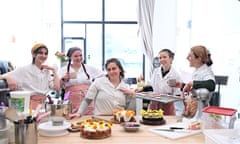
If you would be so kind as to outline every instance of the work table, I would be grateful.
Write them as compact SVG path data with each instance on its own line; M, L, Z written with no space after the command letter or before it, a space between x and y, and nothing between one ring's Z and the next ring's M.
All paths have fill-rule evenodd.
M80 132L76 132L72 133L72 132L66 135L57 137L47 137L39 136L38 139L38 144L81 144L79 143L88 144L106 144L110 143L117 144L128 143L132 144L133 143L144 144L148 143L149 144L161 143L162 144L186 144L190 143L199 144L204 144L205 142L203 133L197 134L182 138L173 140L159 135L148 130L157 126L141 124L141 127L139 131L135 132L127 132L122 128L120 124L113 124L112 129L112 134L110 137L103 139L88 139L80 137ZM175 123L180 119L180 117L174 116L165 116L166 124L170 124ZM81 117L81 118L70 120L70 122L79 121L83 121L81 120L88 118L86 117ZM110 116L102 116L101 118L108 120L109 120L113 117Z

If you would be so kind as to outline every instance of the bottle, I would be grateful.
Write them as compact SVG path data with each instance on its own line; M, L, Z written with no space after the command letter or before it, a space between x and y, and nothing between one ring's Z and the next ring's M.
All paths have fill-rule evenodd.
M234 129L239 129L239 133L240 131L240 104L238 104L237 110L238 108L237 113L237 117L234 123Z

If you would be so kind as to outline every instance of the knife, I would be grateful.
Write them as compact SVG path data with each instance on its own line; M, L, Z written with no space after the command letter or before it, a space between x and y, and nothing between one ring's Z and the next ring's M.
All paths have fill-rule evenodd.
M193 132L191 130L183 129L174 129L168 128L170 129L164 128L158 128L154 129L151 129L157 131L162 131L175 132L179 132L188 133Z

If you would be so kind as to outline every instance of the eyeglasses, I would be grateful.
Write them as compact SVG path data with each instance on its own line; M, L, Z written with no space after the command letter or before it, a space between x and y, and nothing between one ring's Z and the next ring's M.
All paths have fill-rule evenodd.
M113 68L109 68L107 69L108 73L110 71L114 71L118 68L114 67Z
M40 52L42 51L36 53L39 54L44 55L42 54L47 55L48 55L48 52Z

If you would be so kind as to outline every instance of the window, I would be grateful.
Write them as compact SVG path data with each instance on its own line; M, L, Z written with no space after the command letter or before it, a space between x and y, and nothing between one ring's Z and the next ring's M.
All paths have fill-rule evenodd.
M63 10L62 8L63 18L62 22L63 26L63 40L67 37L70 38L75 39L79 37L86 40L86 42L83 47L86 53L85 58L85 62L101 69L104 69L104 65L106 60L113 57L118 58L121 62L126 72L126 77L136 77L143 73L143 54L139 47L137 32L138 27L137 22L137 0L133 0L129 1L125 0L63 0ZM63 51L66 51L68 49L63 47ZM68 41L69 44L69 38Z

